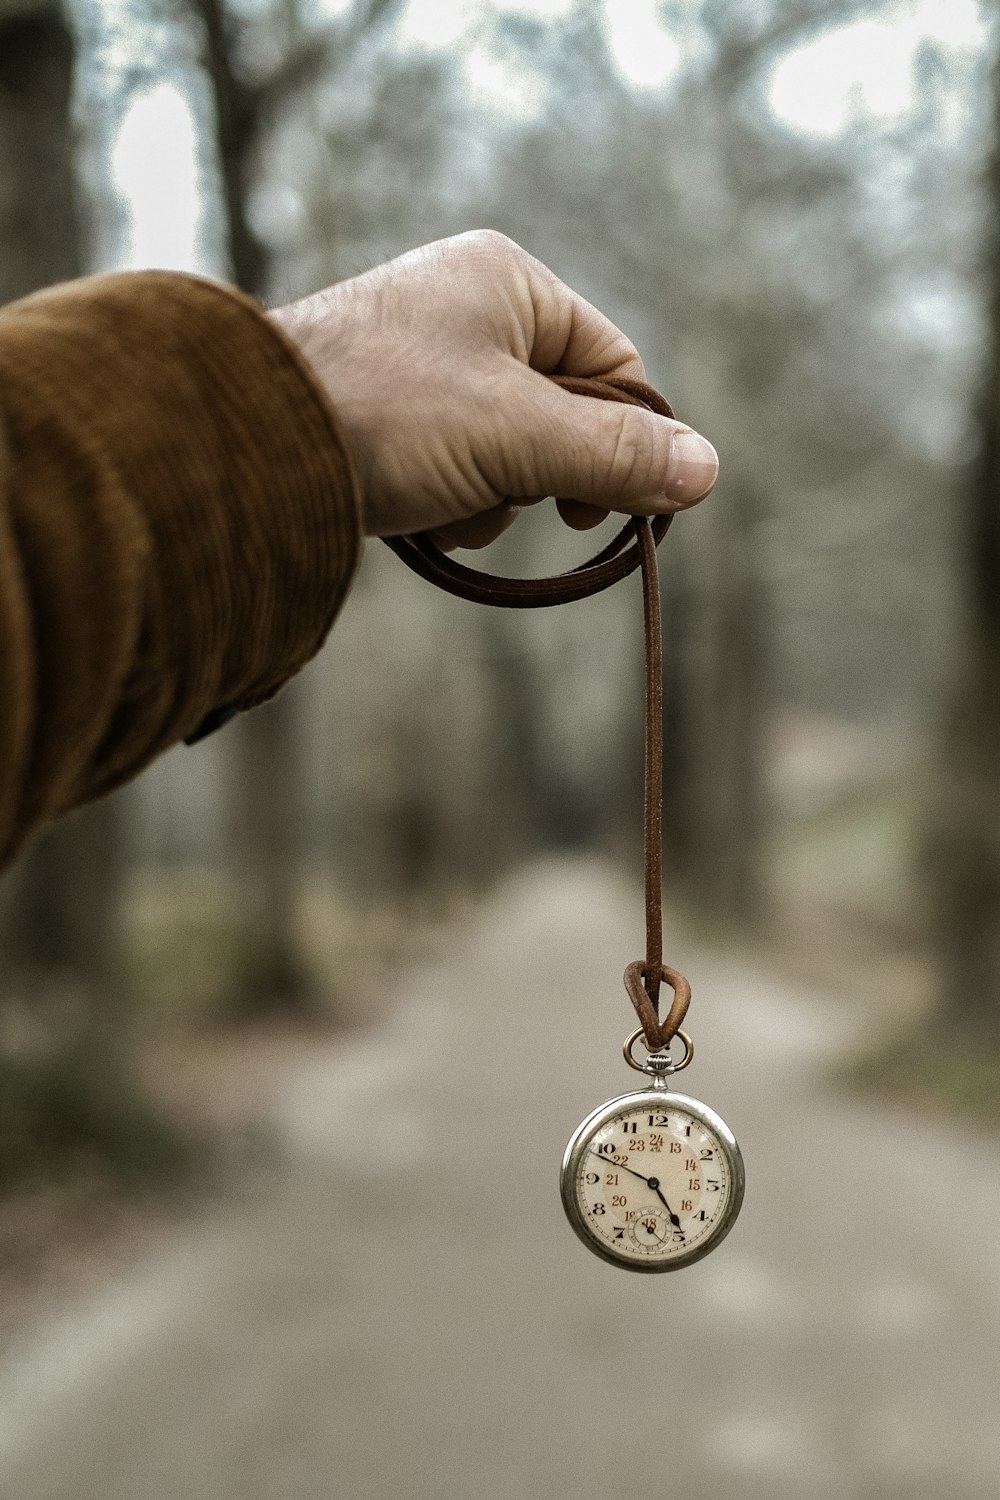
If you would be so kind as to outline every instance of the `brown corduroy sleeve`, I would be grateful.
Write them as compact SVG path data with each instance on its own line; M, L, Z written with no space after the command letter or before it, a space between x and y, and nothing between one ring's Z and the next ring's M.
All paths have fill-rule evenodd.
M273 693L318 650L345 595L361 546L360 507L351 465L333 414L301 356L251 300L224 286L180 274L146 272L88 279L52 289L0 310L0 863L7 861L39 823L124 781L220 706L251 707Z

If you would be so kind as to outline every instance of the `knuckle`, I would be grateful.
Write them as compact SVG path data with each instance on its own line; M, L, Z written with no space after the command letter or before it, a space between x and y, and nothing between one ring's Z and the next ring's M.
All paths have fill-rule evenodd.
M478 252L505 258L523 257L525 253L515 241L500 231L488 227L469 231L457 237L471 249Z
M608 478L616 486L632 495L651 494L662 482L662 474L657 471L665 466L658 463L657 448L652 430L652 423L641 418L643 414L626 407L616 409Z

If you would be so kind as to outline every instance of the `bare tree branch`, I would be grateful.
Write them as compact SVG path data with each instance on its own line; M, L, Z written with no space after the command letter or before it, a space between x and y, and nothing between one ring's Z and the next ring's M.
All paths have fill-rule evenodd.
M278 103L290 100L335 70L341 71L355 61L360 46L373 42L401 17L407 0L358 0L343 20L308 34L293 45L282 60L267 76L247 90L249 108L261 118L270 116Z
M800 4L775 6L766 24L755 27L745 19L734 19L730 0L712 0L703 13L705 28L716 44L716 58L709 71L712 87L728 93L738 90L753 81L763 69L796 48L807 44L832 27L847 25L872 13L871 0L806 0Z

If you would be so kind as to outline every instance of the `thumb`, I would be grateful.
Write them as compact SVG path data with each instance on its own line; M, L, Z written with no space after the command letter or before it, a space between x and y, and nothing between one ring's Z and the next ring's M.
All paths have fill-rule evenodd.
M506 446L506 491L510 496L552 494L627 514L659 514L685 509L707 495L716 481L719 466L716 451L707 440L682 423L635 406L570 394L535 372L527 371L527 409L522 408L514 437Z

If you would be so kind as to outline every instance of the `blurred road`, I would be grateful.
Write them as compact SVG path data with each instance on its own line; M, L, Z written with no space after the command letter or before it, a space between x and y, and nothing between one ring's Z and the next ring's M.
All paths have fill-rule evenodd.
M718 1108L742 1141L749 1183L742 1217L724 1246L695 1267L659 1279L629 1275L590 1257L564 1222L556 1180L564 1142L585 1111L633 1082L618 1052L631 1021L619 974L640 949L640 898L598 865L551 862L512 882L440 966L407 976L383 1028L323 1049L284 1079L277 1122L291 1148L281 1183L219 1208L102 1299L72 1310L0 1361L0 1492L14 1500L655 1500L996 1500L999 1494L1000 1166L996 1144L838 1096L822 1083L822 1067L865 1020L716 955L669 951L695 985L690 1024L699 1051L683 1087Z

